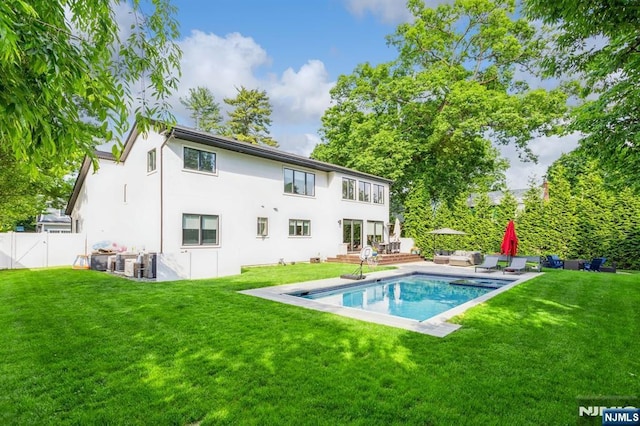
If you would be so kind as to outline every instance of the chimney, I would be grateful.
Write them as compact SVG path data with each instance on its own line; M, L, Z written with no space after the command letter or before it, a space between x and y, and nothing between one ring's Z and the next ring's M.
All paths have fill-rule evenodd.
M543 200L545 201L549 201L549 196L548 181L546 180L546 176L543 176L543 182L542 186L543 190Z

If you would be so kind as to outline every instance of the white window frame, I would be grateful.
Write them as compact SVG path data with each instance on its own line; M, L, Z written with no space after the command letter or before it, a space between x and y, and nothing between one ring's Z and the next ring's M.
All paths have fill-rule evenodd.
M267 237L269 234L269 227L268 223L269 221L267 217L258 217L257 220L257 236L260 237Z
M315 187L316 177L315 173L310 172L306 171L287 167L283 167L283 190L285 194L295 195L300 196L315 197ZM304 175L304 179L303 192L296 192L296 177L300 175L300 174ZM291 172L291 186L289 191L287 185L287 172ZM310 176L313 180L313 184L311 186L311 193L308 193L309 188L310 184Z
M385 189L384 185L374 184L373 185L373 193L372 200L374 204L383 204L385 203L384 198Z
M157 169L157 153L156 148L152 148L154 149L148 151L147 154L147 173L151 173L156 171Z
M211 175L217 175L217 153L213 151L196 148L191 146L183 145L182 150L182 156L183 170L186 171ZM187 167L186 162L186 151L187 149L199 152L198 153L198 168ZM213 157L213 170L209 170L201 168L201 154L204 153L211 154Z
M289 224L288 229L289 237L311 237L311 221L304 219L289 219ZM299 235L297 232L300 228L301 232ZM292 223L293 225L293 234L292 231ZM306 233L304 232L306 228Z
M363 181L359 181L358 184L358 201L363 202L370 202L371 198L371 183L369 182Z
M342 199L355 201L357 198L356 192L356 188L357 180L352 178L342 177ZM345 183L346 185L346 194L345 191Z
M181 219L182 219L182 223L181 227L182 231L181 243L183 247L211 247L220 245L220 219L219 215L213 215L190 213L183 213ZM198 243L186 243L184 234L185 228L184 229L185 216L198 216L199 227L198 228ZM217 222L215 230L215 242L211 243L204 243L203 232L203 218L215 218ZM194 228L188 228L191 229L196 229Z

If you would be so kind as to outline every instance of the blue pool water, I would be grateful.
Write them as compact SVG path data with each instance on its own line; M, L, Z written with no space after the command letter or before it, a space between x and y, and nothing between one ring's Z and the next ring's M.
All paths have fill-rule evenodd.
M356 284L350 286L294 295L333 305L359 309L422 321L432 317L503 286L511 282L511 280L489 279L470 277L459 277L419 274L410 275L372 282Z

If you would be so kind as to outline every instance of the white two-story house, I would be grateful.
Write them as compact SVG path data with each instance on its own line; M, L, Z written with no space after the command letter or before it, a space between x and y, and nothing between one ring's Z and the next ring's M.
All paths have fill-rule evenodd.
M86 233L88 247L103 241L111 241L131 252L154 252L158 254L157 276L159 280L208 278L240 273L241 266L308 260L313 257L324 258L359 249L369 241L388 241L389 199L390 180L267 147L254 145L179 126L160 133L151 131L144 136L135 125L127 139L119 162L110 154L98 152L99 168L94 174L90 159L84 160L66 210L72 219L72 233Z

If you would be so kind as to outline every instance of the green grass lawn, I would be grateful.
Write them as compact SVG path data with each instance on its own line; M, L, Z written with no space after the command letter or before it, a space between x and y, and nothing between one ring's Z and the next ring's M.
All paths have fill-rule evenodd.
M640 282L637 275L552 271L498 296L454 319L464 327L443 339L238 294L237 290L335 276L353 270L353 265L299 264L282 267L251 268L239 276L210 280L163 283L137 283L98 272L61 269L0 272L0 424L181 424L328 424L390 425L395 424L476 424L531 425L576 424L579 397L587 395L640 395Z

